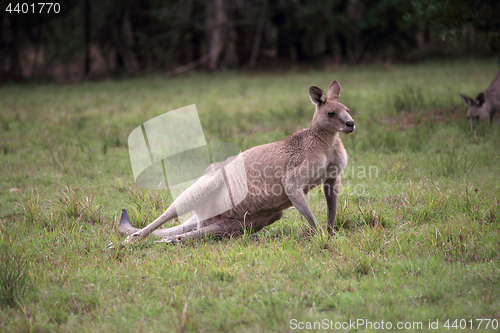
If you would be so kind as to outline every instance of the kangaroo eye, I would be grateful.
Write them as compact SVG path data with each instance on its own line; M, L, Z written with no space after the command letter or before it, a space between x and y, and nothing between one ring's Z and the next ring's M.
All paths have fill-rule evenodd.
M335 114L334 112L328 112L328 117L333 118Z

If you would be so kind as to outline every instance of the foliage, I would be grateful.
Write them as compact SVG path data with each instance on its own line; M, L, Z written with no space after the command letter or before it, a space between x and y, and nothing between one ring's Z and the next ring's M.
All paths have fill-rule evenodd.
M475 31L485 33L488 37L488 42L490 46L500 58L500 2L493 0L481 0L477 1L461 0L414 0L412 2L414 9L414 15L408 13L406 17L411 22L422 21L432 26L432 28L444 38L447 36L462 36L463 27L467 24L471 24Z
M0 74L7 80L10 76L31 77L51 74L82 79L84 58L91 61L90 77L111 74L117 75L169 70L199 61L201 65L212 70L239 67L253 66L252 54L256 55L262 68L273 68L277 65L304 62L317 66L326 63L348 63L385 62L389 66L393 60L411 60L434 55L433 48L446 53L441 40L429 37L427 32L430 26L441 33L459 34L464 23L471 21L477 31L488 31L492 47L498 35L498 15L492 15L499 8L495 1L472 2L464 0L456 1L420 0L411 2L403 0L294 0L270 1L226 0L128 1L108 0L91 2L87 0L81 2L66 15L41 26L15 33L8 29L0 30L0 43L7 52L0 60ZM479 38L472 47L476 53L486 52ZM90 24L85 19L85 3L90 3ZM473 52L451 45L455 53ZM8 27L5 16L0 19ZM91 43L84 43L87 37Z

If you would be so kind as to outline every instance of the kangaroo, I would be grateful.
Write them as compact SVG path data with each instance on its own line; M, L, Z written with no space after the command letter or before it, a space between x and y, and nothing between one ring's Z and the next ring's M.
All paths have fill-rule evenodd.
M144 228L140 230L132 226L126 210L123 208L118 230L122 236L128 236L125 242L129 243L143 239L151 233L170 243L207 236L229 236L242 233L244 229L256 232L280 219L283 215L284 209L294 206L307 220L313 232L322 231L307 203L305 195L312 189L322 183L327 204L327 232L333 236L338 194L340 187L340 174L347 164L347 154L339 136L339 132L350 133L355 129L355 124L347 107L339 102L341 88L338 81L334 79L329 86L327 96L319 87L311 86L309 90L310 99L315 106L311 127L298 131L288 138L283 140L254 147L228 160L210 165L203 176L176 199L161 216ZM224 191L230 190L231 201L238 194L233 190L239 186L244 189L245 196L238 204L221 214L207 218L206 212L223 201L222 195ZM172 228L158 229L162 224L188 212L195 212L186 222ZM224 179L232 183L231 189L226 188ZM239 163L243 168L233 167Z
M499 111L500 113L500 71L485 92L477 95L476 100L462 94L460 95L464 103L469 107L466 115L469 121L471 132L473 131L473 119L475 118L481 120L485 120L489 119L491 125L493 119L496 112Z

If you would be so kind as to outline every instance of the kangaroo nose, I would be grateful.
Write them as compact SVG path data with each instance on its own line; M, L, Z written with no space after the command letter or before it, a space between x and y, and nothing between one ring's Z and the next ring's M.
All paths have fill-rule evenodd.
M347 121L346 123L346 127L352 129L354 129L355 125L354 121Z

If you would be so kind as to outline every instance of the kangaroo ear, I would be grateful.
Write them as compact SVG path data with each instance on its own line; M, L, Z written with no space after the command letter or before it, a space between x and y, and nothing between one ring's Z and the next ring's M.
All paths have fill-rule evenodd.
M463 101L466 105L471 106L474 104L474 100L471 98L462 94L460 94L461 97Z
M339 99L340 95L341 87L338 81L337 80L333 80L330 84L329 86L328 93L328 99L331 100L336 101Z
M482 105L485 101L485 97L484 93L480 93L476 98L476 105L478 106L482 106Z
M312 103L318 106L319 106L325 103L326 102L326 98L325 94L323 90L315 86L311 86L309 89L309 93Z

